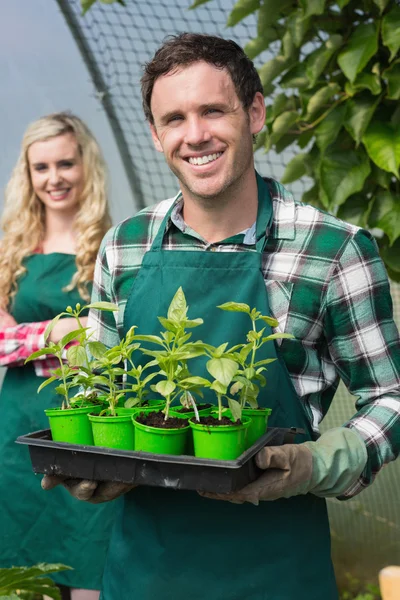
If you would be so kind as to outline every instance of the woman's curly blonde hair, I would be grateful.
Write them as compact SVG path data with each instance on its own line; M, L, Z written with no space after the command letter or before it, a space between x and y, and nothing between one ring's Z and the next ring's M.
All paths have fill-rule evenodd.
M84 185L74 225L76 236L76 262L77 270L65 291L77 288L82 299L89 300L88 285L93 279L95 261L101 240L111 225L107 202L106 179L106 167L99 145L86 125L73 114L62 112L49 115L39 119L31 124L26 131L22 141L21 152L5 192L5 206L1 223L5 235L0 242L0 307L7 309L15 296L18 286L18 280L26 270L23 264L23 259L34 252L43 242L45 230L45 213L44 206L33 191L27 155L30 146L34 143L68 133L75 135L82 158L84 177Z

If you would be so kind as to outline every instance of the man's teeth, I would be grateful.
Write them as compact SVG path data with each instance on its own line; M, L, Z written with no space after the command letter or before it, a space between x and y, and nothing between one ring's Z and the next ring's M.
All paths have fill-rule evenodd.
M189 158L188 162L191 164L195 165L199 165L206 164L215 160L221 156L223 152L218 152L220 153L209 154L211 155L200 157L193 157Z

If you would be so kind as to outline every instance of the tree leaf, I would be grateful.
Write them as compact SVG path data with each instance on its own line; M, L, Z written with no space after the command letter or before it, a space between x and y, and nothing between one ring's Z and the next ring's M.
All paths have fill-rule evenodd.
M372 161L379 167L384 170L392 173L399 179L400 151L400 133L398 128L393 126L389 123L374 121L370 125L364 135L362 140Z
M309 80L306 74L306 67L304 61L296 64L288 70L285 74L281 79L279 83L283 89L294 88L299 88L299 89L308 87L309 83Z
M342 9L352 0L336 0L336 2L338 5L340 9Z
M372 73L360 73L356 79L354 83L346 82L345 87L346 93L350 96L354 96L358 92L364 89L368 89L373 95L377 95L381 93L382 89L380 77L376 74Z
M340 89L339 85L335 83L329 83L328 85L318 90L310 99L307 106L307 110L305 118L307 120L311 120L316 114L320 110L327 107L325 106L331 98L336 94L337 94Z
M289 65L288 59L281 55L273 58L260 67L258 71L264 90L264 95L268 95L269 91L270 85L278 75L284 71Z
M242 415L242 409L240 403L234 399L228 398L228 405L231 412L234 420L240 420Z
M217 308L218 308L225 311L237 312L241 312L245 313L250 314L250 306L244 303L228 302L221 305L218 305Z
M400 196L394 196L393 209L384 214L378 222L377 227L383 230L387 234L391 247L400 236Z
M264 30L262 35L255 38L251 40L245 45L244 50L246 54L250 59L254 59L256 57L262 52L268 49L271 43L279 39L278 27L269 27Z
M368 158L364 150L360 149L356 151L349 150L345 152L332 147L327 149L325 153L321 158L319 168L319 177L322 196L321 198L327 207L331 209L344 203L348 197L362 189L365 181L371 170L370 164Z
M373 0L373 1L380 10L381 15L387 5L389 0Z
M53 376L49 378L40 385L37 391L38 394L43 388L44 388L58 379L56 376Z
M181 286L179 287L172 300L168 309L167 318L172 321L176 321L178 322L186 318L187 313L187 309L188 309L185 296Z
M364 134L370 122L378 104L380 101L366 91L352 99L347 101L347 117L344 126L356 142L357 146L359 145Z
M366 210L368 206L368 198L363 194L354 194L346 200L345 203L340 206L337 214L338 218L339 218L349 223L362 227L366 227L365 218Z
M88 308L109 312L114 312L119 310L119 307L115 304L110 302L102 301L101 302L97 302L89 304L84 308Z
M161 395L165 397L169 396L173 393L176 388L176 384L172 381L167 380L163 380L163 381L158 382L155 387L156 391Z
M306 62L306 74L309 80L311 89L316 83L319 77L324 70L327 64L337 49L342 45L343 39L341 35L335 34L330 37L322 46L318 48L308 55Z
M264 0L259 6L258 20L257 31L259 36L263 35L263 32L268 28L276 24L279 16L287 7L291 5L291 0L280 0L280 2L276 2L276 0Z
M195 2L189 7L190 11L192 9L194 9L204 4L209 2L211 0L195 0Z
M316 143L322 154L326 149L326 148L332 144L336 139L343 125L346 113L346 104L339 104L328 114L315 130Z
M308 154L301 153L294 156L287 165L283 174L281 178L281 183L284 184L292 183L303 176L307 173L307 162L309 158Z
M282 138L282 137L292 126L295 123L299 120L299 116L297 112L293 111L286 111L277 117L272 126L272 132L267 142L266 148L268 149L279 140Z
M400 61L396 61L391 67L384 71L383 76L387 79L388 91L387 98L394 100L400 100Z
M227 27L233 27L247 16L255 11L260 8L260 0L238 0L234 6L228 18L227 23Z
M376 53L378 49L378 28L372 23L360 25L355 29L345 49L338 55L338 62L341 69L347 78L353 83L358 75L363 69L369 61Z
M315 15L319 15L323 14L325 6L326 0L298 0L305 13L305 17L309 17Z
M67 350L67 359L69 366L73 367L74 366L85 366L87 361L86 353L83 347L78 345L74 345Z
M209 360L206 364L207 371L219 382L225 386L228 386L231 382L234 376L238 370L238 364L234 361L230 359L226 358L214 358Z
M82 15L83 17L86 13L96 1L97 0L81 0Z
M384 45L389 49L391 54L390 59L391 61L395 57L400 47L400 6L396 5L395 4L394 8L385 15L382 20L382 40Z
M286 25L291 35L293 42L296 47L300 46L302 42L304 37L310 26L311 18L306 18L303 8L298 8L289 15L287 19Z
M380 253L387 266L395 272L400 273L400 238L397 238L394 244L388 247L381 248Z
M98 341L93 341L88 343L88 349L92 356L97 359L101 359L107 351L107 347L102 343Z

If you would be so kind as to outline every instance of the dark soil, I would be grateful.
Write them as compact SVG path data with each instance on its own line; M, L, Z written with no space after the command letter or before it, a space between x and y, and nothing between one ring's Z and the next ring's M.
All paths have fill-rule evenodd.
M177 406L179 407L171 407L171 409L172 409L183 414L189 413L193 413L194 412L193 408L186 408L182 406ZM201 404L196 406L199 411L202 410L209 408L213 405L209 404Z
M208 416L202 416L204 417L200 417L200 424L205 425L213 426L224 425L231 425L229 426L237 425L241 425L243 421L239 420L238 420L234 422L230 419L228 417L222 416L221 420L218 419L218 417Z
M135 419L141 424L159 428L171 429L174 428L185 428L188 424L188 420L170 416L165 422L165 416L163 412L156 412L145 413L139 414Z

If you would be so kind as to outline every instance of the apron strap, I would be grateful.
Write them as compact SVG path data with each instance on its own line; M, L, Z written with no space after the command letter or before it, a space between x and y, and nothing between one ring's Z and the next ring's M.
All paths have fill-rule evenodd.
M272 222L273 211L272 210L272 202L268 187L260 175L256 172L258 192L258 209L256 227L256 251L261 255L267 243L269 230ZM167 226L168 221L174 209L177 200L181 195L180 191L175 197L172 204L164 218L151 246L151 251L159 251L162 249L162 245Z

